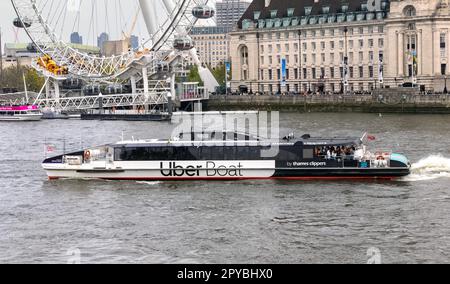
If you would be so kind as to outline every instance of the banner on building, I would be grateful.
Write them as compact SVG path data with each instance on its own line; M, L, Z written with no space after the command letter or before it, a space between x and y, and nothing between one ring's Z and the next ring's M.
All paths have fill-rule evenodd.
M348 57L344 57L343 68L343 84L344 86L348 86L349 84L349 70L348 61Z
M383 68L384 68L383 64L384 58L383 53L379 53L379 72L378 76L379 80L379 83L382 84L384 83L384 72Z
M287 63L285 58L284 57L281 61L281 86L284 87L286 86L287 74L287 70L286 72L287 67Z

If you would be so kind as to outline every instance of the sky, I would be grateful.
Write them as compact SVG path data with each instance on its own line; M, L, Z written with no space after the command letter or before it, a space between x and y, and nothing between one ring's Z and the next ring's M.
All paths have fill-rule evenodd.
M62 34L61 39L69 41L70 34L74 31L79 31L83 37L83 44L97 45L97 37L101 32L105 31L111 34L112 39L122 39L122 30L128 33L130 29L138 8L137 0L81 0L83 6L82 11L86 11L76 21L77 15L77 11L70 11L62 14L66 20L66 25L57 24L58 28L57 34ZM2 31L2 39L3 43L26 42L31 42L24 30L15 28L12 23L16 15L10 0L0 0L0 7L1 14L0 21L0 27ZM141 39L149 36L142 16L139 16L135 27L132 34L139 35ZM92 16L92 1L97 3L98 7L95 13L97 23L93 25L89 23ZM106 11L105 13L106 2L109 8L108 20L106 20ZM119 3L120 9L114 9L114 3ZM59 1L51 0L37 0L43 1L59 3ZM121 16L117 16L116 10L122 11ZM73 1L81 1L79 0L63 0L68 2ZM96 26L95 30L91 26ZM157 0L148 0L152 2ZM51 10L59 10L55 8ZM115 20L119 17L119 21Z

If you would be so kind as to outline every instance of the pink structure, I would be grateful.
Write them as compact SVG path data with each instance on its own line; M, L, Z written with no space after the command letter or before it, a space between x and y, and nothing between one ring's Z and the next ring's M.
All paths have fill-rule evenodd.
M38 110L38 106L34 105L30 106L0 106L0 111L25 111Z

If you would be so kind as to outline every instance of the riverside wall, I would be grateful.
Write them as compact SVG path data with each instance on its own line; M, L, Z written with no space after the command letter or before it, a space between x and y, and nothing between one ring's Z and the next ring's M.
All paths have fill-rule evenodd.
M208 102L208 111L228 111L247 110L301 112L352 112L375 113L415 113L438 114L450 114L450 95L442 94L421 94L417 92L392 90L388 91L386 90L367 95L359 95L355 94L349 95L245 95L221 95L211 96Z

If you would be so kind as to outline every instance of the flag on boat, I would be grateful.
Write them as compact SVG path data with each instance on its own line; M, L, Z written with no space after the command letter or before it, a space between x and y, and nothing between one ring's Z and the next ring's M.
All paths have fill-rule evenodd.
M46 151L47 153L51 153L55 151L56 150L56 146L52 144L47 144L46 147Z
M373 141L376 140L376 137L372 135L368 135L367 138L369 141Z

